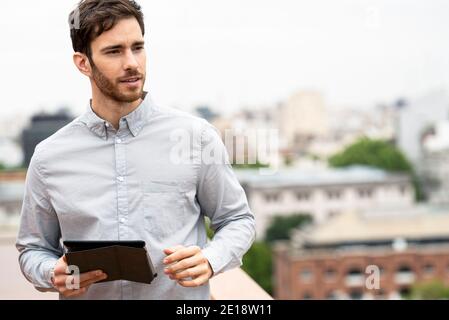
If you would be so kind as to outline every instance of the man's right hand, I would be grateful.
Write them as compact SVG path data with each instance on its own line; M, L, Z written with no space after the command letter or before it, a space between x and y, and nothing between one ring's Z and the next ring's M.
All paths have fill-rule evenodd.
M73 275L67 274L68 267L65 255L64 254L57 262L54 269L54 276L51 280L54 286L60 294L61 293L64 297L74 297L79 296L87 292L90 285L96 282L106 279L107 275L100 270L96 270L84 273L77 275ZM79 288L70 288L74 286L73 281L74 280L79 284ZM79 282L77 281L78 279L73 279L79 275ZM67 284L72 285L68 287Z

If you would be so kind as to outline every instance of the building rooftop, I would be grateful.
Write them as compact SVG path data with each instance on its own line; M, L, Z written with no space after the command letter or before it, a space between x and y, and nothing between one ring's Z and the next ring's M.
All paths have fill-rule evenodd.
M305 243L311 246L325 246L343 244L362 244L388 242L393 242L402 239L405 241L423 241L435 239L447 239L449 242L449 208L437 207L433 207L426 205L421 205L408 208L392 208L389 210L382 210L382 212L370 211L361 212L353 211L342 213L321 224L314 225L307 229L294 231L292 238L294 242L301 243Z
M0 179L0 203L5 202L22 201L24 192L24 181L1 181Z
M275 187L298 186L336 185L345 184L380 183L396 181L399 182L409 182L410 180L407 174L390 173L383 170L371 167L358 165L345 168L321 168L317 169L285 168L279 169L275 174L265 175L260 174L257 169L236 169L235 172L240 182L255 187Z

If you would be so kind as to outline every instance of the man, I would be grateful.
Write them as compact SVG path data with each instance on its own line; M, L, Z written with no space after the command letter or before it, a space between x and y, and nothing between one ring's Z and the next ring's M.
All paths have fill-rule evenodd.
M79 71L91 80L92 97L85 113L38 145L28 168L20 228L16 245L20 253L19 260L22 273L40 291L57 290L62 298L101 299L209 299L210 295L208 281L212 276L241 265L244 253L248 250L255 238L255 223L245 195L228 162L208 161L220 154L227 155L223 144L215 129L204 120L176 110L155 105L143 89L146 75L146 61L143 16L139 5L135 1L121 0L82 0L70 15L71 37L74 50L73 60ZM67 286L67 264L61 244L63 240L131 240L144 239L159 276L150 284L122 281L97 282L108 277L100 269L81 274L79 289ZM205 228L204 216L209 216L215 235L208 243Z

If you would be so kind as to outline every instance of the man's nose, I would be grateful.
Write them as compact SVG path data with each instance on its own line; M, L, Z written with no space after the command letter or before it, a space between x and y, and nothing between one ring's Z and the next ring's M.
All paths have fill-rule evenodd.
M139 66L138 62L132 50L126 50L124 57L123 65L125 70L134 69L138 68Z

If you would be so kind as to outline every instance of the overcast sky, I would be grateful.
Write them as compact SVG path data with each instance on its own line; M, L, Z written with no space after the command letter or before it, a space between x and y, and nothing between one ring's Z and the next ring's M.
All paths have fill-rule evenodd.
M160 0L156 1L140 0L145 15L148 64L146 88L158 104L189 110L197 104L207 104L226 113L236 110L244 105L254 107L273 104L286 98L296 90L310 88L322 91L328 104L332 106L368 106L380 102L388 102L400 96L419 96L434 88L449 87L449 1L403 0L368 1L358 0L337 1L259 0L228 0L224 1L202 0ZM70 106L77 114L83 111L90 96L90 87L87 79L76 70L72 61L72 52L66 17L77 1L60 0L18 1L0 1L0 37L1 103L0 116L26 113L41 109L51 110L61 105Z

